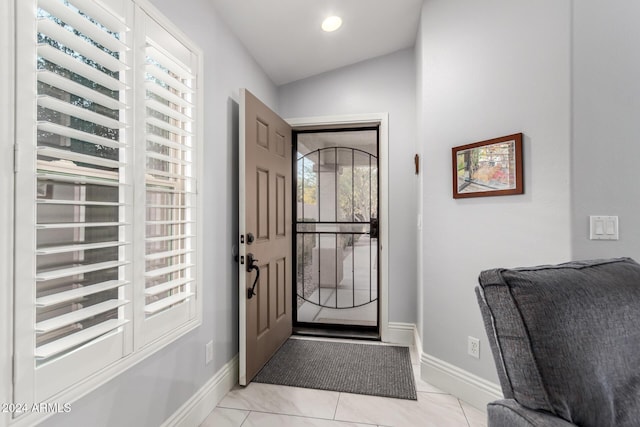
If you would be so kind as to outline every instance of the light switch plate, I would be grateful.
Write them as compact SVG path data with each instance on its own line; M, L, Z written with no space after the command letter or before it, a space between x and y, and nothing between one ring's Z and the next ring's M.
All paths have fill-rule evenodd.
M618 216L590 216L590 240L619 240Z

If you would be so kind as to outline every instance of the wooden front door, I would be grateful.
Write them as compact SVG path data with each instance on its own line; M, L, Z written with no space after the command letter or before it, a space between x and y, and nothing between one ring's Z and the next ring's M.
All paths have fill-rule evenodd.
M291 268L292 257L291 200L291 127L282 119L247 90L241 89L240 97L239 202L240 259L239 290L240 332L239 353L239 383L246 386L292 333L292 291Z

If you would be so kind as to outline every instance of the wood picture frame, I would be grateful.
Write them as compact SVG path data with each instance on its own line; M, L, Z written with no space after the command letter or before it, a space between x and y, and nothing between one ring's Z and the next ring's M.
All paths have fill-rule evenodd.
M514 134L475 143L454 147L452 149L453 199L463 198L524 194L522 147L523 133Z

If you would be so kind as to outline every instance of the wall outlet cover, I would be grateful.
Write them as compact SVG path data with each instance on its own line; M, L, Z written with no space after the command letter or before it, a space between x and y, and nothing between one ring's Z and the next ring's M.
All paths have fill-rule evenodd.
M478 338L473 337L469 336L468 339L468 354L473 357L479 359L480 357L480 342Z

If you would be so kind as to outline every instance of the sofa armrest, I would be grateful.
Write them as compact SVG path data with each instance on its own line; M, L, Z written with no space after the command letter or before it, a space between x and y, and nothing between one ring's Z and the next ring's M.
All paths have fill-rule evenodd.
M554 415L549 413L528 409L521 405L513 399L505 399L496 401L488 404L487 408L488 418L488 427L576 427L576 425Z

